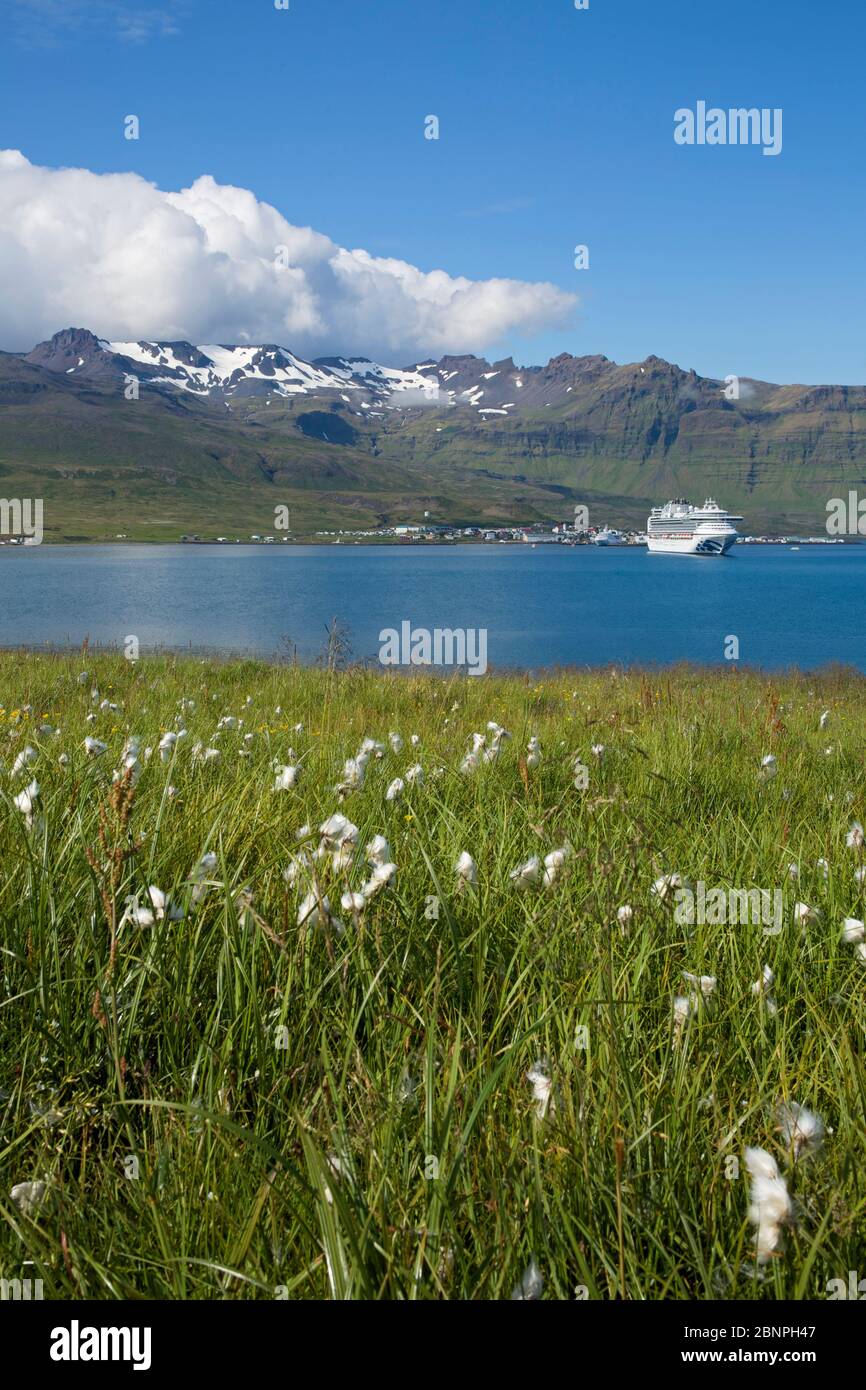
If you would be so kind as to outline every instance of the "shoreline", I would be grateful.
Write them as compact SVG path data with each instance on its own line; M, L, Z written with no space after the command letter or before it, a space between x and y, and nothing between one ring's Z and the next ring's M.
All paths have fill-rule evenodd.
M499 539L487 542L478 537L449 540L394 539L385 537L381 540L357 539L348 537L342 540L331 540L307 538L282 541L220 540L151 540L132 537L78 540L44 540L38 544L0 540L0 552L47 549L84 549L96 547L116 548L137 546L194 549L209 548L221 550L250 549L400 549L428 550L476 547L489 548L504 546L533 549L541 545L546 549L611 550L616 552L647 551L647 544L597 545L590 541L574 541L540 537L536 540ZM833 537L785 535L778 537L743 537L733 546L734 551L740 547L819 547L862 546L865 538L848 536Z
M377 677L384 681L436 681L481 688L497 682L518 682L528 686L530 681L584 680L605 677L627 680L690 677L713 680L824 681L850 680L866 684L866 672L851 664L832 659L814 668L792 664L777 668L742 661L711 663L682 659L665 663L642 662L630 665L615 661L593 665L555 664L526 667L492 665L479 677L460 667L430 664L383 666L375 657L357 659L329 670L322 658L288 658L275 651L269 655L242 649L224 649L194 646L161 646L141 650L136 660L125 657L122 644L107 645L91 642L85 637L79 644L0 644L0 662L16 656L28 661L36 657L47 662L66 662L76 655L83 661L122 660L124 669L140 667L148 662L168 662L174 667L188 665L200 671L205 662L221 670L234 666L261 667L263 671L350 678Z

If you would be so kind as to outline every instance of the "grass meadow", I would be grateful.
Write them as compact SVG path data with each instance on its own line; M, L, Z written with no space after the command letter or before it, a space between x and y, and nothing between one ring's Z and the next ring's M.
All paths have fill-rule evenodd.
M159 657L84 653L0 655L0 1277L42 1279L46 1299L348 1299L760 1300L826 1298L828 1281L866 1272L866 1082L863 1069L866 973L857 922L866 917L859 823L866 820L866 680L846 671L773 677L736 671L595 672L470 679ZM711 888L781 891L781 930L758 921L682 924L670 875ZM770 1196L752 1193L744 1151L759 1147L777 1167ZM779 1119L795 1104L821 1119L807 1136Z

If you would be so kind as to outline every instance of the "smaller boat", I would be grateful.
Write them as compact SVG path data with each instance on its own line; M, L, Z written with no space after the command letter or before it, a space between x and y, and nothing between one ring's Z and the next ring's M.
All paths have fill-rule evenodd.
M614 529L611 529L606 526L593 536L593 544L599 546L618 546L625 543L622 534Z

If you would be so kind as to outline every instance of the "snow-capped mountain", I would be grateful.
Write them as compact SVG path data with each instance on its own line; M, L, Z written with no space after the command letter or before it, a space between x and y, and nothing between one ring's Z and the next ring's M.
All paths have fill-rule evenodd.
M87 330L67 329L33 349L25 360L49 370L91 379L132 376L149 385L175 388L203 398L226 399L247 396L292 397L336 393L357 406L394 399L401 403L437 403L441 387L433 361L402 369L389 368L363 358L324 358L309 362L280 345L194 345L186 342L110 341L99 339Z
M742 407L725 398L723 384L650 355L643 362L617 364L601 354L576 357L564 352L542 366L518 367L510 357L492 363L475 355L446 356L401 368L387 367L362 357L321 357L308 362L286 346L195 344L181 341L105 341L86 329L63 329L24 357L25 362L70 379L121 390L130 376L162 395L187 394L216 407L251 398L268 402L325 399L330 410L372 419L385 418L385 411L405 413L412 407L433 407L493 428L507 420L546 412L567 419L582 418L593 434L621 421L626 448L644 433L643 451L650 453L660 439L668 449L678 436L684 418L698 411L739 418ZM778 387L742 378L742 402L752 409L771 403ZM821 403L810 396L832 388L799 388L809 409Z
M287 399L321 396L357 415L417 406L455 407L491 422L528 410L573 403L575 393L628 379L643 383L651 370L661 368L688 383L698 379L654 358L630 367L619 367L601 355L580 357L563 354L543 366L517 367L511 357L492 363L474 355L449 356L400 368L387 367L365 358L325 357L307 361L283 345L195 345L182 341L106 341L83 329L66 329L32 350L24 359L31 364L74 378L119 385L130 376L155 389L185 392L216 405L242 398Z

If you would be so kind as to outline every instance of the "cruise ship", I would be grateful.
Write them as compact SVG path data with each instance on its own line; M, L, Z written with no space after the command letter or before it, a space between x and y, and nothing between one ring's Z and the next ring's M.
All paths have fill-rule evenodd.
M743 521L742 517L728 513L711 498L707 499L701 507L696 507L681 498L670 501L662 507L652 508L647 525L647 543L649 551L672 553L711 555L725 555L737 539L739 534L732 523Z

